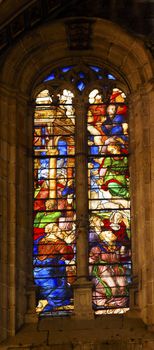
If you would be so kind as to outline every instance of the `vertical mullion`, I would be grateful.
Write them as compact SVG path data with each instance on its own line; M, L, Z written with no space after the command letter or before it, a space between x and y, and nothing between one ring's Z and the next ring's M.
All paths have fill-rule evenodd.
M87 138L86 115L86 105L84 99L79 97L75 102L76 120L76 136L75 134L76 142L76 205L77 235L77 278L83 281L87 281L88 271L88 191L87 156Z

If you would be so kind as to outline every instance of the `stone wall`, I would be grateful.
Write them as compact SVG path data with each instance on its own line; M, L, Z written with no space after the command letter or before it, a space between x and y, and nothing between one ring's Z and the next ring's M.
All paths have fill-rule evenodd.
M14 337L12 337L2 344L0 349L4 350L25 349L29 350L33 349L42 350L59 350L63 349L70 350L105 350L152 350L154 347L154 336L153 332L147 329L143 322L135 318L133 319L125 317L119 315L114 317L106 316L102 318L98 318L92 321L84 320L81 321L65 319L60 319L56 321L52 319L40 320L37 325L30 325L24 326L20 332Z
M142 41L131 36L112 23L104 20L95 19L92 32L92 45L86 50L72 50L68 44L66 32L65 21L49 23L36 29L21 40L1 58L1 80L0 84L1 120L0 140L1 150L1 168L0 172L1 194L0 218L1 232L0 294L1 330L1 340L5 341L0 345L0 349L88 349L113 349L150 350L154 348L153 336L154 314L154 271L153 267L154 255L153 235L154 217L153 193L154 181L153 165L154 141L154 124L153 120L154 102L154 83L153 79L154 65L150 53L144 46ZM110 69L112 73L123 78L124 89L129 96L130 156L131 189L132 197L132 243L133 265L133 281L131 293L131 305L128 316L111 316L94 319L87 305L83 313L79 311L83 308L78 292L74 302L76 306L74 319L38 320L35 311L35 289L33 285L32 268L32 158L33 100L43 77L49 73L52 67L62 64L70 64L81 61L103 65Z

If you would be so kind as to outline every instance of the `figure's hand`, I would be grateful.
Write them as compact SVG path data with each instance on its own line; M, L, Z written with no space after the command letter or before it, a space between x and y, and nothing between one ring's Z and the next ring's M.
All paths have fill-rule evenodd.
M69 185L67 186L71 186L73 183L73 179L70 179L67 184Z
M69 244L73 242L75 238L74 233L69 234L66 238L65 236L65 241L68 245Z
M106 116L102 115L101 116L101 124L105 122L106 120Z
M88 141L88 145L91 146L95 143L94 142L89 140Z
M104 181L104 179L102 178L96 181L98 185L103 185Z
M121 137L117 137L116 140L117 141L121 143L121 144L125 144L125 142Z
M90 169L94 168L94 164L90 163L88 165L89 170Z
M123 255L125 255L126 251L126 247L125 246L121 246L120 250L120 254Z
M110 143L114 143L115 142L115 138L113 137L111 137L107 139L104 143L105 146L106 144L106 146L110 144Z
M100 164L101 166L103 159L103 157L99 158L94 158L94 160L95 162Z
M93 116L91 117L92 116L88 116L88 123L92 123L94 120Z
M123 123L122 125L124 134L127 135L128 133L128 124L127 123Z
M76 267L72 265L74 265L74 260L71 264L69 263L66 268L66 270L67 278L68 282L72 284L75 280L76 272Z

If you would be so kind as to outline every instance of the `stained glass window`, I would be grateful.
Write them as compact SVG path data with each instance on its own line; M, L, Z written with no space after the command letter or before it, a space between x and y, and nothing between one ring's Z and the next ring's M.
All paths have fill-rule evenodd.
M48 90L44 90L36 97L36 106L34 120L34 279L35 283L38 287L38 297L37 312L47 315L59 315L69 314L73 308L73 295L71 286L76 274L75 261L76 252L75 245L75 192L74 183L75 161L74 133L75 123L74 109L72 106L73 93L65 89L61 95L51 96Z
M87 116L88 142L89 153L88 160L89 200L89 266L89 270L93 283L93 306L96 314L124 313L129 308L129 296L128 287L130 283L131 270L130 249L130 209L129 186L128 153L128 129L127 112L126 95L120 90L114 87L107 99L96 89L91 92L89 96L89 100L90 104Z
M76 209L81 204L75 201L78 188L75 178L75 169L80 158L75 155L82 154L87 165L88 172L83 175L88 182L88 191L83 190L83 196L88 197L89 207L82 216L89 217L89 226L85 227L89 251L89 261L86 262L89 267L89 276L85 277L92 282L92 305L96 315L105 314L123 313L129 309L129 287L131 280L130 218L129 174L128 161L128 108L126 94L118 87L119 81L116 77L105 69L94 65L65 66L53 69L43 82L47 87L37 95L34 119L34 257L34 280L38 289L36 311L42 316L49 316L69 315L74 311L73 292L73 285L80 274L79 267L76 268L76 260L80 247L76 243L76 230L80 220ZM81 121L85 129L82 135L87 135L87 152L81 149L82 137L76 126ZM81 101L81 108L79 103L81 95L85 97ZM74 102L78 100L78 108ZM87 122L87 130L83 120ZM80 149L76 148L80 142ZM65 85L71 87L66 89ZM87 97L89 93L89 101ZM86 104L86 108L82 104Z

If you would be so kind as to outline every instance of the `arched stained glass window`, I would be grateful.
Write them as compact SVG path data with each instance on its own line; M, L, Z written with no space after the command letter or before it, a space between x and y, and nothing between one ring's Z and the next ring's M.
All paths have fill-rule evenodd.
M89 107L87 117L88 141L88 146L89 150L88 161L89 199L89 222L90 226L89 233L89 270L94 285L93 292L93 304L96 314L117 313L125 312L129 306L129 294L128 290L131 274L130 245L130 209L129 186L128 151L128 129L126 95L118 88L114 88L106 94L107 90L100 92L96 89L89 94Z
M122 313L129 309L129 294L128 290L131 278L130 237L130 210L129 187L128 154L128 128L126 96L119 86L120 82L109 72L105 69L97 66L83 64L82 66L74 65L55 68L43 81L44 89L37 95L34 119L34 281L38 288L36 311L42 316L49 315L55 316L71 314L74 310L73 295L73 285L76 280L92 280L92 303L95 314L114 313ZM81 265L80 259L85 260ZM87 251L89 251L89 263L88 258Z
M44 314L63 315L70 312L73 308L73 296L71 286L72 281L75 279L75 212L75 190L74 186L75 168L75 147L74 143L75 121L74 109L72 105L73 93L65 88L62 93L55 96L50 94L49 90L44 90L40 92L36 99L36 104L34 120L34 281L39 288L37 312L41 312Z

